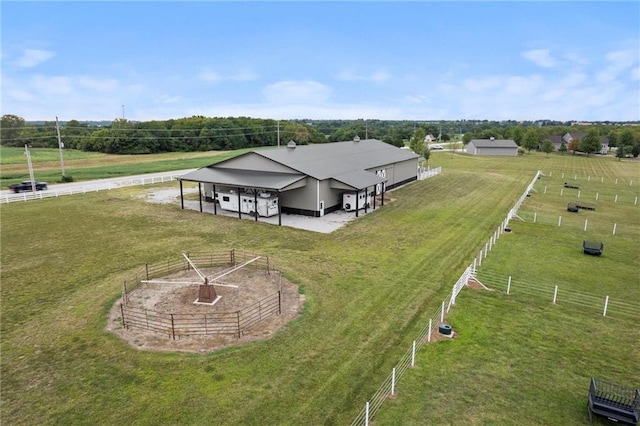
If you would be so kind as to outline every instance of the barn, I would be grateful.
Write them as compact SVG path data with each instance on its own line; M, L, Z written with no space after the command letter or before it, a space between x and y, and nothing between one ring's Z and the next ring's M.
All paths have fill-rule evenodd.
M319 217L342 208L357 213L362 209L375 208L377 194L384 201L384 192L417 179L419 156L411 151L403 150L376 139L361 140L357 137L350 141L298 146L292 140L286 147L278 148L257 149L238 156L194 171L179 177L182 209L184 208L183 181L198 183L201 211L203 202L214 203L214 215L218 207L237 212L241 219L243 213L257 217L286 213Z
M473 139L467 144L466 151L469 154L476 155L499 156L517 156L518 146L513 140L485 139Z

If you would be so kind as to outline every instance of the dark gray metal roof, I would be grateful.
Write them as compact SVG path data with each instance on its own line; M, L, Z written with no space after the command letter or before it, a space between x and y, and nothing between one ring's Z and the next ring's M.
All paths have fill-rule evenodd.
M469 142L478 148L513 148L517 149L518 145L512 140L501 140L495 139L497 140L483 139L474 139Z
M381 141L374 139L340 142L309 145L299 145L294 148L287 147L275 149L255 150L254 153L320 180L335 178L346 173L366 170L393 163L420 158L417 154L407 150L403 150Z
M368 187L373 186L386 181L386 179L382 178L371 172L361 170L352 172L344 173L333 177L334 180L342 183L355 189L360 189Z
M260 188L274 190L281 190L305 178L304 174L292 174L235 169L223 168L216 168L209 166L194 171L181 176L177 179L186 181L201 182L238 187L245 187Z

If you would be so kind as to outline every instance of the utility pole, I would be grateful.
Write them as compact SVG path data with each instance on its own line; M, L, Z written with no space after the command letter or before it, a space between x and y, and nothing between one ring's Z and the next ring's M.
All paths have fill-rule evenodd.
M25 153L27 157L28 166L33 194L35 197L36 191L36 187L34 174L31 159L30 152L27 144L25 144Z
M125 117L125 114L124 109L125 105L122 105L122 118L124 121Z
M365 139L368 140L368 124L366 120L365 123Z
M64 146L61 140L61 136L59 126L58 118L56 115L56 127L58 142L59 148L59 152L61 167L61 172L64 179L65 175L65 171L63 157L63 152L62 150Z
M279 149L280 145L280 122L278 119L277 124L277 146Z

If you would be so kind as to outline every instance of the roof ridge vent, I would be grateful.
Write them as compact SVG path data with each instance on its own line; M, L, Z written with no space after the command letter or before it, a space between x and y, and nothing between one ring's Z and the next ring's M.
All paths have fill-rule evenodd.
M296 143L292 140L290 140L287 145L288 148L295 149L296 147Z

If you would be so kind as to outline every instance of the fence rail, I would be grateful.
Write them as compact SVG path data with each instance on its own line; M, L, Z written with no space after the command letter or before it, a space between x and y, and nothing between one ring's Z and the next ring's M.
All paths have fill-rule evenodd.
M177 258L154 264L147 264L136 272L132 278L124 282L121 307L122 323L125 328L146 329L161 334L165 334L174 339L189 335L232 334L241 337L244 331L254 326L270 316L282 314L282 296L280 290L238 311L222 313L194 314L176 313L162 313L129 305L130 296L141 287L143 281L166 276L177 272L193 269L186 259ZM186 254L190 261L199 268L207 268L224 266L229 267L224 271L230 271L237 266L252 261L244 267L264 270L266 274L277 273L267 257L236 250L212 253L190 253Z
M24 201L39 200L49 198L56 198L62 196L78 194L83 194L107 190L117 189L125 187L154 184L169 182L174 181L185 173L169 173L165 175L157 176L136 178L114 182L110 182L96 183L79 186L75 185L68 188L60 189L55 187L42 191L5 194L0 196L0 203L8 203L20 201Z
M421 180L435 176L441 173L441 167L440 167L429 169L419 168L418 173L418 180Z
M631 303L604 295L599 295L562 288L555 284L534 282L519 278L515 279L511 276L506 276L490 271L478 270L473 277L488 287L505 292L508 295L533 297L549 301L551 303L560 305L569 304L589 309L591 312L614 318L640 318L640 305Z

